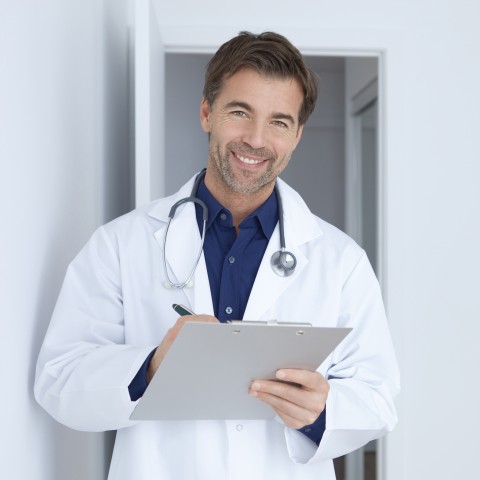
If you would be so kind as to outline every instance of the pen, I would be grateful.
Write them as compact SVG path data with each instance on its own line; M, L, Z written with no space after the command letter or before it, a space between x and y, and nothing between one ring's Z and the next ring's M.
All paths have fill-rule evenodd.
M178 304L173 304L172 307L180 316L193 315L195 315L195 313L186 307L182 305Z

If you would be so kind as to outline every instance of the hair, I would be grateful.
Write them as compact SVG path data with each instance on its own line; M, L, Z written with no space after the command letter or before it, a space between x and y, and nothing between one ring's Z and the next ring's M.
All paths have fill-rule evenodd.
M303 90L304 98L299 113L299 124L304 125L314 109L318 92L317 80L315 75L306 64L303 57L297 48L292 45L288 39L281 35L273 32L265 32L258 35L243 31L235 37L223 44L208 63L206 69L203 95L211 107L223 85L223 81L229 78L242 69L252 69L264 76L283 79L294 78L299 82Z

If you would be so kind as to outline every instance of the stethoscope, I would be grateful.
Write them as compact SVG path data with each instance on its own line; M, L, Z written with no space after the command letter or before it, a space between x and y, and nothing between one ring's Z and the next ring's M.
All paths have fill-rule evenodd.
M166 281L164 285L168 288L182 289L193 286L192 279L197 268L202 254L206 231L206 226L209 214L207 205L201 199L197 198L198 187L206 172L204 168L196 177L192 190L191 195L176 202L171 208L168 217L169 217L164 237L163 250L163 262ZM201 206L203 225L201 239L201 245L193 267L188 277L184 282L176 283L171 280L169 276L166 261L166 249L168 230L176 212L177 208L187 202L193 202ZM277 185L275 185L275 190L277 197L279 217L280 251L273 253L270 262L272 270L278 275L282 277L286 277L291 276L294 272L297 264L296 257L290 252L286 250L283 217L283 209L281 197L279 193Z

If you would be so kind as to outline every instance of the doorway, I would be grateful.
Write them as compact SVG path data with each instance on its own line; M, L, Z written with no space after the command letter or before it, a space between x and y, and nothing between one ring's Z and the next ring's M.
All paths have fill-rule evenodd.
M374 268L378 268L379 237L378 140L378 61L376 57L358 57L306 55L307 62L319 78L320 90L316 108L306 125L301 140L288 167L282 174L282 178L301 194L313 213L346 232L365 248ZM211 57L209 53L167 52L165 56L165 113L164 180L164 195L171 195L196 172L205 166L208 152L208 138L199 126L199 109L202 93L205 67ZM378 470L377 442L372 442L360 450L335 460L337 480L375 480L380 477Z

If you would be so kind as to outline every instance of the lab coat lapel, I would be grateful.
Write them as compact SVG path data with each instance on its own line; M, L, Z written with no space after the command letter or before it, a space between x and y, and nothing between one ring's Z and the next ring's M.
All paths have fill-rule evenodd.
M281 277L272 270L270 263L272 255L280 249L280 241L278 223L272 235L264 255L250 295L244 316L244 320L259 320L265 312L290 285L301 273L308 261L299 248L287 244L287 250L294 254L297 260L295 272L290 277Z
M297 263L294 273L288 277L281 277L272 270L270 263L272 255L280 249L280 241L279 226L278 223L270 239L251 292L244 316L245 320L258 320L276 301L280 295L296 281L307 263L308 259L303 252L302 246L322 234L321 230L313 215L299 195L282 181L278 179L278 185L283 204L286 246L286 250L295 255Z

